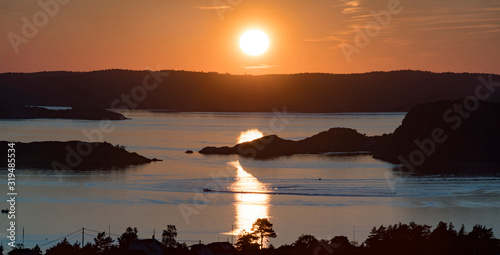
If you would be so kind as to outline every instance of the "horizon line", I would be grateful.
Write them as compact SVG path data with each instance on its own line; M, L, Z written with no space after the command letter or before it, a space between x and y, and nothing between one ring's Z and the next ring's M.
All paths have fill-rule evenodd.
M181 69L163 69L159 70L145 69L134 69L112 68L107 69L101 69L80 71L76 70L50 70L25 72L17 71L4 72L0 73L0 75L7 74L26 74L49 73L56 73L60 72L73 73L90 73L94 72L115 71L123 71L142 72L146 71L157 72L165 71L176 72L201 73L208 74L229 75L234 76L259 76L282 75L288 75L311 74L338 75L350 75L361 74L380 73L403 72L419 72L437 74L485 74L500 75L500 73L476 72L460 72L446 71L440 72L427 70L409 69L380 70L376 70L363 72L341 73L323 72L307 72L285 73L254 74L238 74L226 72L208 71L185 70Z

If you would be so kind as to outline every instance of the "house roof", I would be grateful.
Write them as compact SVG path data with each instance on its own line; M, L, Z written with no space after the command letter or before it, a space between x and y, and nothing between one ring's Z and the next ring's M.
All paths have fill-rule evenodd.
M150 249L153 250L157 250L159 246L160 247L163 247L163 245L162 243L155 239L138 239L131 243L131 247L135 245L140 244L144 245Z
M140 239L136 240L133 242L132 243L138 242L146 244L156 244L163 245L162 243L155 239Z
M235 248L230 244L232 243L226 242L215 242L207 245L210 250L214 252L224 252L233 251Z

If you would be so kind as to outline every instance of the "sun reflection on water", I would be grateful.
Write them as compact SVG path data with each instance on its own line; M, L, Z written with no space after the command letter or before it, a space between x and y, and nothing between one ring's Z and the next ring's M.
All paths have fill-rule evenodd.
M244 170L238 160L233 162L229 162L228 164L236 168L236 180L230 187L231 191L238 192L234 194L235 201L236 217L235 227L233 231L233 235L238 235L243 230L250 232L253 223L259 218L268 218L268 211L269 209L268 204L271 197L267 194L256 194L260 192L265 192L265 185L249 173Z
M240 135L237 139L237 142L238 144L255 140L263 137L263 133L257 129L250 129L240 133Z

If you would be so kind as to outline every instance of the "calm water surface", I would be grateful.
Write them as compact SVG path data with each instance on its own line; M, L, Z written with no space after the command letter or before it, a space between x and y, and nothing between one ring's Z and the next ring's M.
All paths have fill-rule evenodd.
M391 132L400 124L405 114L384 113L376 114L294 114L282 115L254 113L157 113L134 111L127 114L132 120L114 122L114 131L103 134L103 140L126 147L145 156L159 158L165 161L123 169L87 171L54 171L47 169L21 169L17 170L19 197L17 216L18 228L25 228L25 243L28 247L48 242L85 227L87 240L92 240L97 234L91 230L104 231L119 235L129 226L138 227L140 238L150 238L155 230L158 239L168 224L176 225L179 232L178 239L189 243L231 240L231 234L249 228L256 218L269 217L279 237L270 241L275 245L291 243L301 234L312 234L319 238L330 238L336 235L346 235L352 240L355 228L356 241L364 241L373 226L414 221L418 223L434 225L441 221L463 224L470 230L474 224L483 224L500 232L500 176L421 176L400 174L392 170L394 165L367 156L299 155L264 161L245 159L238 156L220 156L183 153L189 149L196 151L206 146L232 146L242 131L256 128L267 134L276 133L283 138L300 139L337 126L354 128L368 135L377 135ZM89 140L83 133L99 127L99 122L63 120L0 121L0 139L20 142L58 140ZM2 216L0 235L6 237L7 218ZM81 241L81 233L69 235L70 241ZM202 193L205 187L222 192L216 193ZM6 179L2 178L0 185L6 188ZM50 243L41 248L48 248L55 243Z

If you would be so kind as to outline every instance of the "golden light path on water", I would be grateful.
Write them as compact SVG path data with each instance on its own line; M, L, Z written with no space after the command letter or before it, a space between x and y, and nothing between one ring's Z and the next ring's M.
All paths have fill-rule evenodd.
M250 232L253 223L259 218L268 218L268 215L270 195L266 194L261 194L247 193L250 192L265 192L265 185L249 173L244 170L238 160L233 162L229 162L228 164L236 168L236 181L230 186L230 190L236 192L244 192L234 194L235 201L236 217L235 227L232 234L236 235L240 234L243 230Z

